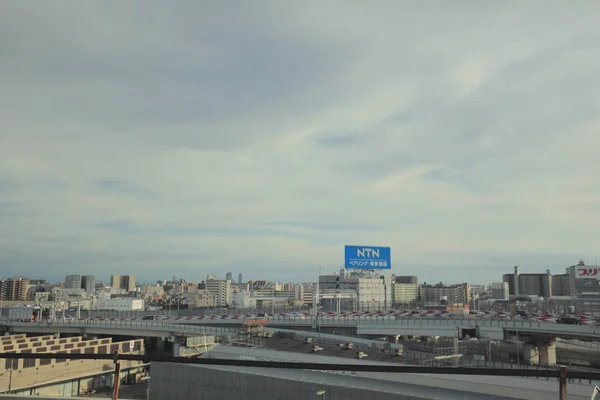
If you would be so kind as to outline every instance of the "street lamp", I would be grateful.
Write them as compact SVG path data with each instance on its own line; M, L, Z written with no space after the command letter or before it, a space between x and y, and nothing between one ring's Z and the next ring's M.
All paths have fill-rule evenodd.
M325 390L321 390L317 392L316 393L317 396L321 396L321 399L324 399L325 397L326 390L325 392Z

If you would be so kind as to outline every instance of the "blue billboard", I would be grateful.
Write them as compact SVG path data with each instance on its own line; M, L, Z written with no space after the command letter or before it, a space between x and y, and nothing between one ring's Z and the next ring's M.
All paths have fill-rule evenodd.
M390 247L358 246L345 246L345 268L352 269L391 269L391 251Z

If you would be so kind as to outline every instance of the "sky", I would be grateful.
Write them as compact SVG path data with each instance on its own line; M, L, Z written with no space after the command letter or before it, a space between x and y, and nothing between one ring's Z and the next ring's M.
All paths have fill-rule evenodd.
M100 280L117 273L137 275L139 281L179 277L198 282L211 272L242 272L245 278L279 281L315 280L319 270L334 272L344 263L344 245L391 246L393 273L419 276L421 282L497 282L517 264L523 272L559 272L583 259L590 265L600 258L600 78L600 7L596 1L481 2L475 1L297 1L162 2L156 1L64 1L58 2L6 1L0 4L0 276L61 277L71 273L95 274Z

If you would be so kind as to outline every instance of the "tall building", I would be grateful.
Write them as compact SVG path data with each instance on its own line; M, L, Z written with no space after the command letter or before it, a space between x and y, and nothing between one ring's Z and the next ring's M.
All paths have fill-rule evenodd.
M14 277L4 280L0 280L0 299L6 301L22 301L27 300L27 293L29 288L30 282L29 278L18 277Z
M81 288L85 290L85 292L89 293L91 294L95 292L95 288L96 284L95 276L91 275L85 275L81 277Z
M81 275L67 275L65 279L65 284L64 288L67 289L80 289L82 284L82 279Z
M238 276L238 283L244 283L243 281L243 277L242 273L239 273Z
M232 281L232 276L233 278L232 272L227 272L226 275L226 280Z
M128 292L133 292L136 290L135 277L134 275L111 275L111 287L116 288L122 289Z

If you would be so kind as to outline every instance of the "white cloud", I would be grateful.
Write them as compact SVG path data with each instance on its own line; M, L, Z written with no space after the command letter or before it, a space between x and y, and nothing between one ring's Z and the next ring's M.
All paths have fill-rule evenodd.
M481 266L478 279L496 280L515 263L533 269L552 267L557 273L581 256L594 260L598 231L593 218L600 213L600 164L595 162L599 147L600 84L597 79L599 23L594 2L579 2L577 7L541 7L536 1L514 8L466 3L411 5L385 1L378 7L359 2L316 4L240 3L236 11L218 6L130 2L125 4L75 3L66 8L10 3L0 4L0 45L4 50L0 66L0 274L58 275L90 271L102 277L112 272L129 272L153 278L175 274L198 280L212 270L240 271L267 279L309 279L319 268L338 269L344 243L392 245L396 273L417 273L424 279L471 280L474 267Z

